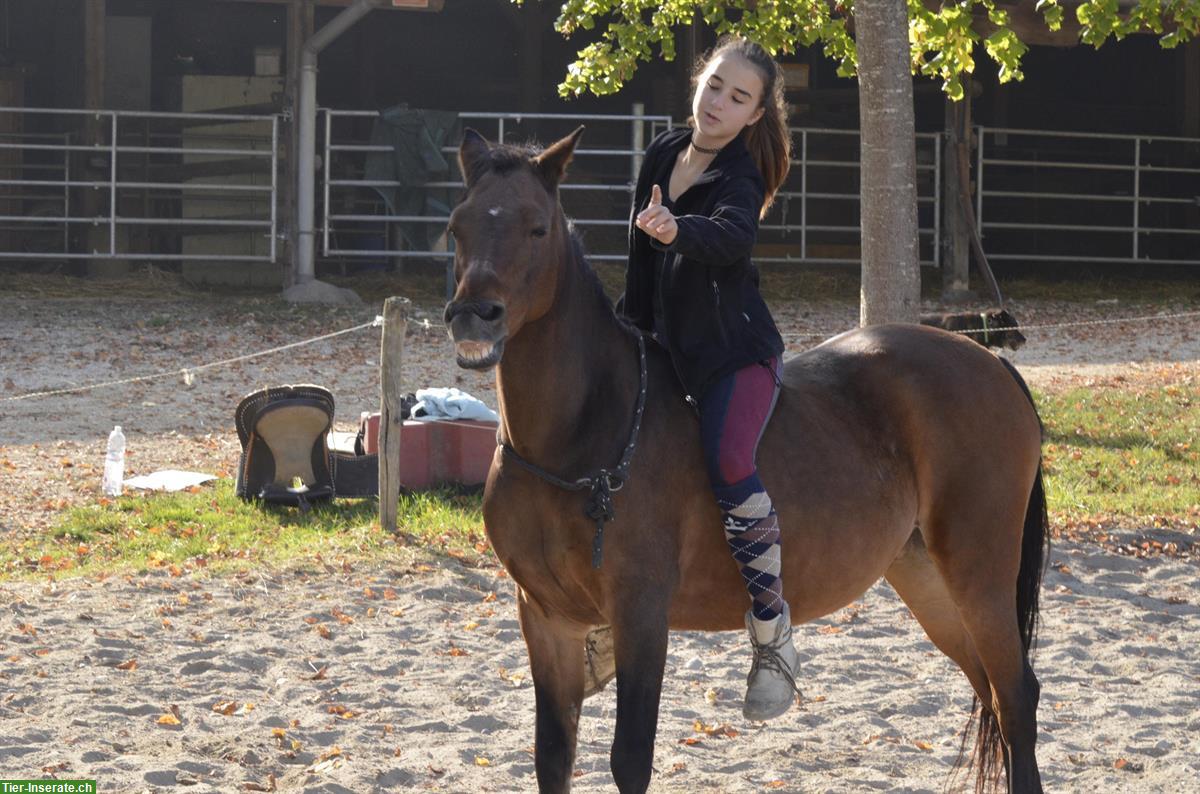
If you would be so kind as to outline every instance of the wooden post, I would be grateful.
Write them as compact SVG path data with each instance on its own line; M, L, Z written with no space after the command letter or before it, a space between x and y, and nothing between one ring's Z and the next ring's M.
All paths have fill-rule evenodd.
M105 77L107 0L85 0L83 5L84 21L84 67L83 82L84 108L91 110L103 109L105 103L104 90ZM104 142L111 125L110 118L84 115L81 145L96 147L95 152L78 152L78 167L73 167L72 174L83 174L79 179L90 181L106 181L112 176L109 164L100 162L100 156L107 153ZM83 225L81 233L83 252L108 251L114 241L110 241L111 226L106 223ZM83 216L95 218L103 214L104 199L110 191L106 188L88 187L81 190L78 206ZM121 275L121 266L105 260L87 260L87 272L91 275Z
M941 262L943 299L950 303L962 301L968 296L969 284L969 230L961 209L960 196L962 175L960 171L960 146L964 141L964 135L970 135L970 128L965 118L970 98L969 92L959 103L945 98L945 130L942 177L943 246Z
M384 302L380 366L381 394L381 414L379 426L379 506L381 527L386 531L395 532L397 528L402 419L401 402L403 393L401 373L409 300L401 297L390 297Z

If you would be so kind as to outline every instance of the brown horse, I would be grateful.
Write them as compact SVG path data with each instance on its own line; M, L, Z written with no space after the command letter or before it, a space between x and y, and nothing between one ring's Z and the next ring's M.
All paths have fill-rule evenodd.
M518 612L530 659L536 699L536 776L541 792L570 790L585 677L585 637L598 626L611 624L617 683L617 716L610 766L620 792L644 792L649 784L669 629L740 630L749 599L730 555L702 462L697 422L664 351L647 344L641 376L638 338L616 314L574 239L556 195L582 128L542 152L495 145L469 130L459 151L467 192L452 216L457 290L444 315L462 367L495 368L503 441L494 458L484 493L484 521L494 550L518 586ZM838 610L885 576L938 647L963 669L981 703L976 751L979 788L999 780L1002 761L1011 792L1041 792L1035 749L1039 685L1026 658L1036 619L1046 533L1039 420L1021 377L982 347L959 336L915 324L867 327L837 337L786 362L783 389L757 455L761 476L775 501L782 529L783 579L794 622L803 622ZM604 524L602 564L592 565L597 513L587 516L588 494L562 487L593 481L621 487L610 495L615 517Z

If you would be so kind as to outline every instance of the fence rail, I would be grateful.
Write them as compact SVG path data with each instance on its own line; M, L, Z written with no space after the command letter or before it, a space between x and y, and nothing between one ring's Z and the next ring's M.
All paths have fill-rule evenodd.
M10 131L0 136L0 258L33 260L95 259L272 262L276 259L279 116L255 115L0 107L0 123ZM42 132L39 129L68 128L66 132Z
M988 257L998 261L1130 263L1200 265L1200 177L1200 138L1122 135L977 127L978 141L975 160L977 218Z
M0 261L97 259L226 261L251 265L276 262L280 203L278 178L283 116L0 107ZM462 187L454 152L462 125L476 126L490 139L514 143L554 140L584 122L589 130L562 191L564 207L584 234L592 260L623 262L628 207L646 144L673 121L635 106L629 114L446 113L444 135L416 155L430 162L417 173L397 170L399 138L389 136L379 111L322 109L323 157L318 188L320 254L326 267L385 268L405 259L449 262L454 252L444 228ZM995 261L1200 265L1200 139L979 127L972 165L975 208L986 253ZM861 260L858 131L793 127L793 167L761 229L754 259L766 263L855 264ZM919 251L922 265L939 267L942 249L942 134L916 135Z
M397 145L386 142L387 123L378 112L323 109L324 148L321 223L322 255L327 259L373 260L376 264L392 257L451 260L453 243L445 239L444 230L462 187L456 159L456 140L444 140L437 148L445 168L432 168L422 179L382 178L387 170L397 168L400 162L392 157ZM645 142L672 123L669 116L647 115L636 106L632 114L582 114L461 112L454 126L477 126L489 140L511 143L534 139L551 140L586 122L590 144L576 150L572 167L574 178L561 185L563 203L577 228L602 232L589 240L590 258L597 261L624 260L625 254L604 231L624 227ZM414 206L414 196L418 212L401 212L398 205Z

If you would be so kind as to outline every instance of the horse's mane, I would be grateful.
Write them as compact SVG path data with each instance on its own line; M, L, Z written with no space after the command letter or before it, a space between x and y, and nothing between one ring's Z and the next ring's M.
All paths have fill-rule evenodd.
M605 309L606 313L612 316L620 322L624 322L624 318L617 316L612 301L606 293L597 273L588 260L581 233L568 218L569 239L571 254L573 261L578 267L585 282L591 289L595 296Z

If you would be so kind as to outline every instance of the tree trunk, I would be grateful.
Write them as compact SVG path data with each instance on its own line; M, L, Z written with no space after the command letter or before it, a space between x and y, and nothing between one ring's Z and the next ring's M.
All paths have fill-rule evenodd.
M920 282L917 218L914 115L907 12L904 0L860 0L855 5L855 24L858 56L861 142L860 169L862 262L862 280L860 322L863 326L887 322L917 322L919 315Z

